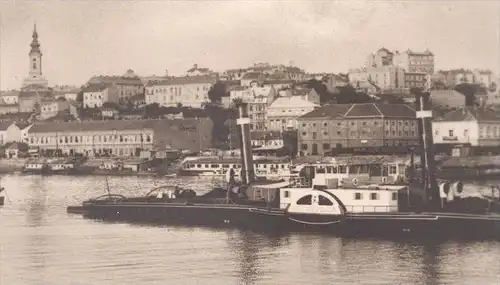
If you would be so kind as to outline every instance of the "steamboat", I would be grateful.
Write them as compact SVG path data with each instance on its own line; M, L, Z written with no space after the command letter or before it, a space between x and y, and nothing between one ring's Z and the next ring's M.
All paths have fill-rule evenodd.
M500 239L500 201L494 197L467 197L460 181L438 181L435 176L435 163L432 145L431 117L429 93L416 95L417 115L421 146L420 157L422 169L418 178L413 169L408 170L409 182L391 179L388 174L381 172L377 176L372 172L340 177L322 165L307 165L300 169L298 175L287 181L277 182L262 181L255 176L253 157L251 153L248 112L244 103L239 105L238 132L241 138L241 169L229 168L226 173L227 187L217 187L199 197L194 191L168 187L160 187L141 197L126 197L112 193L85 201L80 205L67 207L67 212L81 214L86 217L96 219L149 223L175 224L189 226L233 227L275 231L304 231L325 232L341 235L375 235L381 237L391 237L397 235L426 238L435 237L484 237ZM236 170L240 170L240 183L235 180Z

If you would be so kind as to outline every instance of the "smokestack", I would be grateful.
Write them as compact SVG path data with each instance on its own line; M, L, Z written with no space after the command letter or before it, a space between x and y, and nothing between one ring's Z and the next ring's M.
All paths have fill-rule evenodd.
M237 119L238 133L240 140L240 146L242 161L242 169L241 178L243 184L251 184L254 180L254 171L253 158L251 144L250 131L249 127L250 121L248 113L247 103L238 103L239 118Z
M440 196L435 173L436 169L435 164L435 160L433 148L432 129L432 111L430 101L430 93L426 92L425 93L419 92L416 96L416 113L420 143L422 147L421 155L423 198L423 205L427 211L435 211L441 208Z

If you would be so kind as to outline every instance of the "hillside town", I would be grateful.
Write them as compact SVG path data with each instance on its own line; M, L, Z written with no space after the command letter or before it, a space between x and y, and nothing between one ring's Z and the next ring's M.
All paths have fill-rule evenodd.
M473 69L435 70L435 54L429 50L417 51L410 48L404 51L389 50L383 47L366 56L366 65L353 68L343 73L329 73L313 74L291 64L256 63L251 66L217 72L196 64L186 68L184 76L169 76L167 69L163 75L138 75L131 68L121 74L92 76L80 86L51 86L42 69L42 48L35 25L32 34L29 53L29 73L18 90L1 91L0 116L0 144L3 148L2 156L7 159L22 157L99 157L150 158L162 152L173 150L192 153L198 153L212 149L229 150L238 148L234 106L240 102L247 103L251 123L252 143L257 153L265 155L320 156L368 150L408 153L408 149L418 144L417 126L414 103L415 93L429 91L434 109L434 143L449 155L464 148L496 152L500 146L500 79L489 70Z

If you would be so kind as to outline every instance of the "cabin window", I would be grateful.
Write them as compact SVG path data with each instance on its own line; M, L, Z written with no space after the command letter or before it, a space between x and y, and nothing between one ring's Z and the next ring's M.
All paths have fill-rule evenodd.
M347 173L347 166L343 165L342 165L338 167L338 172L343 174Z
M397 200L397 196L398 196L396 192L393 192L392 195L392 200L395 201Z
M290 192L288 191L284 191L284 198L289 198L290 196Z
M330 206L333 205L333 202L329 199L321 195L319 195L319 198L318 205L326 206Z
M211 168L219 168L219 165L218 164L215 164L211 165Z
M197 167L200 168L201 168L202 165L201 164L197 164Z
M229 165L227 164L223 164L222 167L225 168L229 168Z
M354 194L354 199L357 200L361 200L362 198L362 193L357 192L355 193Z
M301 198L297 201L297 205L311 205L312 203L312 195L309 195L305 196Z
M389 173L390 175L394 175L397 174L397 167L393 165L389 166Z
M370 193L370 200L378 200L378 193Z
M321 166L316 168L316 173L325 173L325 169Z
M332 167L331 166L327 166L326 168L326 172L328 173L332 173Z

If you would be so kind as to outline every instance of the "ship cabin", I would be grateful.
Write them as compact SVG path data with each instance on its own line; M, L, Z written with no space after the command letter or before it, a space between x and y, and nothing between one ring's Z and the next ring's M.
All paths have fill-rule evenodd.
M40 171L48 166L47 161L44 159L29 159L24 165L24 169L27 170L36 170Z
M370 185L363 185L355 187L341 187L331 188L315 186L306 188L300 187L289 187L280 189L280 209L286 209L291 213L327 213L330 206L332 212L333 211L343 205L345 213L378 213L397 212L401 210L400 203L400 199L404 203L408 191L408 187L403 185L387 185L374 184Z
M365 183L399 183L406 180L406 170L410 163L409 158L404 157L382 156L351 156L347 157L325 157L317 159L311 157L308 161L303 159L296 163L300 163L291 169L296 172L307 171L315 185L325 185L327 179L336 179L340 185L343 184L353 184L355 185Z
M186 160L181 166L181 170L184 174L205 175L224 175L230 168L237 170L241 169L241 158L233 157L228 158L204 157ZM260 157L258 158L254 158L254 169L256 176L260 177L271 176L288 176L290 173L291 164L289 158L275 157ZM240 171L236 171L235 174L238 175Z
M59 171L63 171L76 168L75 167L75 162L71 159L56 159L48 162L48 166L49 166L51 170L56 172Z

